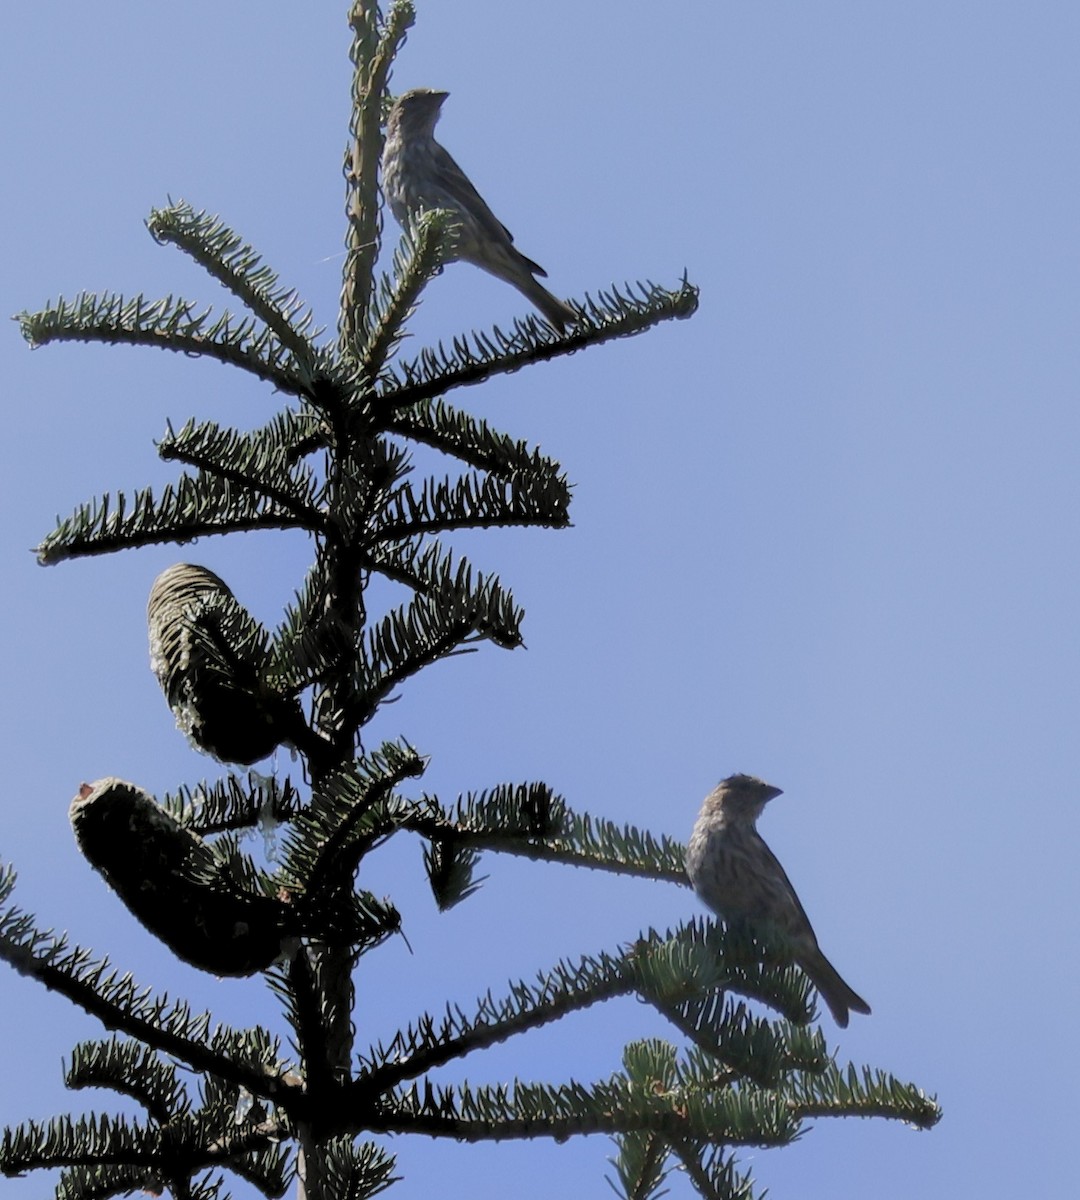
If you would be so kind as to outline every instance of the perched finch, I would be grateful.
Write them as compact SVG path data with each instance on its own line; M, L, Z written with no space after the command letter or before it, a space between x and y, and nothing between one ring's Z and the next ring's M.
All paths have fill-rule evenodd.
M848 985L822 953L807 916L783 868L756 830L756 821L767 803L782 791L752 776L737 773L722 781L704 800L689 842L686 861L687 873L698 896L710 909L728 921L742 919L767 935L773 929L790 945L795 961L819 990L839 1027L848 1026L849 1010L869 1014L870 1008Z
M544 269L514 248L512 235L497 219L453 158L434 138L434 129L448 93L426 89L415 89L402 94L393 105L388 120L382 163L383 188L394 216L404 229L423 211L438 209L451 210L459 220L453 257L473 264L513 285L533 303L551 324L561 330L578 320L572 309L542 286L533 276L546 276Z

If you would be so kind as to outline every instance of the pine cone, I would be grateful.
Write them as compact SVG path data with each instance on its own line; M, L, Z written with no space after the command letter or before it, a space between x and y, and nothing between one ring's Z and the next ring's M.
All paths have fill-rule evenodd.
M225 762L250 766L293 737L304 721L297 699L277 692L265 679L266 632L236 600L228 586L212 571L194 564L177 564L160 574L152 586L147 609L151 664L180 728L198 748Z
M216 975L247 976L267 967L296 948L295 911L290 902L247 890L227 875L207 844L196 834L180 825L144 790L112 776L81 787L68 812L79 849L141 923L185 962Z

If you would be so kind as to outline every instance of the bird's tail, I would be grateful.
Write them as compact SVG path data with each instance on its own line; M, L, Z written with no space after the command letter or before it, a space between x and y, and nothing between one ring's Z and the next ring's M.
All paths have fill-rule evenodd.
M847 1027L850 1011L868 1015L871 1011L870 1006L847 984L828 960L819 951L816 955L800 959L799 964L823 997L837 1025L843 1028Z
M536 274L546 277L546 273L541 266L525 256L508 242L504 245L484 247L487 253L467 256L466 260L471 262L513 286L540 310L545 319L561 332L579 321L580 317L570 306L551 293L535 278Z
M579 317L570 306L550 292L532 276L523 277L513 280L514 284L539 310L547 321L559 330L564 331L578 321Z

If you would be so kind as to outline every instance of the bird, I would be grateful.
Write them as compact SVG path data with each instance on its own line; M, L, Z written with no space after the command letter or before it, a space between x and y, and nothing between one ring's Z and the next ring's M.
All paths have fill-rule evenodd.
M548 275L542 267L516 250L511 233L500 223L453 157L434 139L434 130L448 92L417 87L400 95L390 109L381 163L383 190L396 221L407 230L421 212L438 209L449 210L458 218L452 257L474 264L515 287L540 310L546 320L562 332L579 319L575 311L540 284L535 277Z
M756 829L756 822L767 803L783 791L751 775L735 774L721 781L704 800L689 841L686 856L687 874L700 900L725 921L744 921L766 934L777 932L790 949L793 958L822 995L838 1026L847 1027L850 1011L869 1015L870 1006L845 982L820 949L814 930L783 868Z

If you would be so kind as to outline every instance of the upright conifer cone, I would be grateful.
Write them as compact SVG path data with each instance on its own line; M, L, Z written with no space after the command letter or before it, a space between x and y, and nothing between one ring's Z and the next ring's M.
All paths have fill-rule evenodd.
M289 902L242 888L221 871L209 846L194 832L182 826L143 789L111 776L82 787L71 803L69 816L80 850L139 921L185 962L220 976L246 976L268 967L277 959L292 952L298 944L295 929L297 917Z
M177 564L164 571L154 582L147 605L151 666L181 729L197 747L224 762L248 765L265 757L299 731L304 718L296 699L276 691L266 679L266 636L261 627L236 600L228 586L213 571L195 564Z

